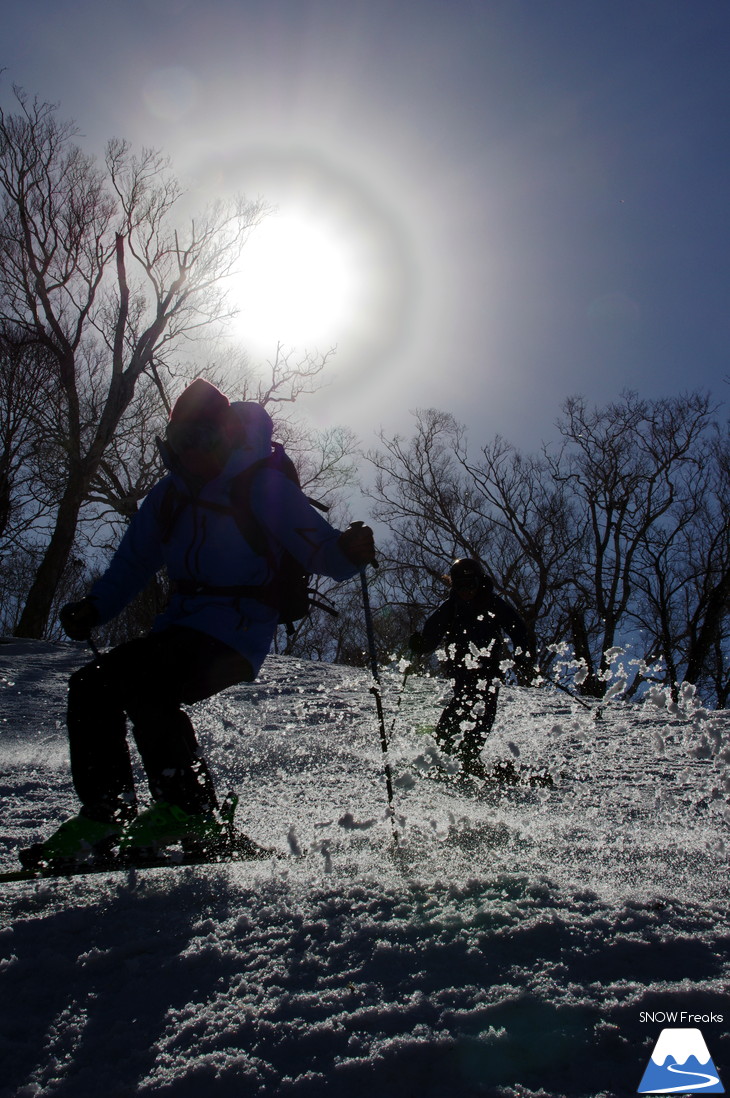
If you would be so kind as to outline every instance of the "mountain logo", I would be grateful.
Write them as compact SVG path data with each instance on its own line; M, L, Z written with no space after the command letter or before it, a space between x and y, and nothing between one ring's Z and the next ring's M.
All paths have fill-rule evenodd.
M641 1094L721 1094L725 1092L700 1029L686 1028L682 1029L663 1029L658 1038L637 1092Z

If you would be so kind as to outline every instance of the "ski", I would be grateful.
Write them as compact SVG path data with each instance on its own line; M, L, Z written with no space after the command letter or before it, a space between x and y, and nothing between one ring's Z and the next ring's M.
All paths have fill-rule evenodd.
M97 875L112 872L140 871L157 868L181 868L194 866L261 863L276 859L285 859L290 856L278 849L261 846L246 836L240 836L225 849L216 851L173 850L147 855L110 855L96 861L86 863L76 862L65 865L44 865L0 871L0 883L35 881Z
M496 762L492 767L483 767L479 773L451 771L437 767L431 768L424 776L433 781L450 786L462 792L486 793L509 789L530 788L553 788L555 783L553 778L547 770L538 770L526 765L517 766L510 760Z

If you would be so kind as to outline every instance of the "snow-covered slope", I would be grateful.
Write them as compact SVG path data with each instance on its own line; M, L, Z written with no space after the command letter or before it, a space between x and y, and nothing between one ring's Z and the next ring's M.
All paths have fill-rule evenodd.
M614 1096L634 1094L664 1020L658 1012L679 1012L674 1025L700 1027L724 1084L730 1081L727 853L730 846L730 714L703 714L689 694L678 707L659 697L640 705L610 705L599 722L562 695L507 687L485 756L550 769L555 787L493 789L475 797L422 775L433 760L433 741L416 730L437 718L444 683L411 679L397 710L399 675L384 674L383 695L390 728L400 846L395 857L390 840L381 752L369 675L355 670L271 656L257 684L233 689L195 709L195 721L222 789L240 793L239 824L258 840L304 855L266 864L154 870L0 886L0 1095L16 1098L122 1098L165 1094L178 1098L253 1098L257 1096L419 1098ZM0 869L13 866L15 848L39 839L76 807L68 776L64 719L66 680L84 654L77 646L14 642L0 645Z

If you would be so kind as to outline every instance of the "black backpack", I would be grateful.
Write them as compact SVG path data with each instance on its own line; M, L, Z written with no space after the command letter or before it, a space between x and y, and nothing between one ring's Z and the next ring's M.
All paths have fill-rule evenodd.
M196 499L180 492L175 483L171 481L163 498L159 514L162 542L168 541L184 508L192 504L233 516L241 533L256 554L266 558L274 576L264 585L215 586L193 581L174 581L173 590L184 595L213 594L255 598L277 609L279 624L285 624L288 636L294 632L294 623L308 616L314 606L337 617L337 610L314 596L316 592L310 586L312 574L307 572L291 553L284 549L278 562L265 531L251 509L250 492L253 479L262 468L271 468L282 473L300 487L300 482L296 467L280 443L273 443L271 455L257 461L236 476L231 483L231 506ZM307 496L310 504L327 513L329 507Z

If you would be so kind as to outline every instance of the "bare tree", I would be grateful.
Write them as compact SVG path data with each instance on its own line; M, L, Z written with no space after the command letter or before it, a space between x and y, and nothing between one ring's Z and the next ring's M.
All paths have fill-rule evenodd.
M562 467L555 466L555 477L568 487L582 511L585 534L582 551L575 559L574 597L570 615L576 652L586 661L589 673L583 685L584 692L602 697L611 652L632 604L640 555L651 535L685 499L700 459L697 446L711 420L712 410L708 396L696 393L677 398L653 401L642 400L633 392L624 392L620 400L600 409L589 409L583 398L570 398L563 406L564 416L557 425L569 444Z
M548 457L547 447L540 457L522 454L498 435L493 442L483 446L481 459L473 465L465 460L464 465L478 493L477 504L485 524L492 527L492 559L499 562L499 577L502 590L520 610L532 634L532 650L536 650L536 627L540 620L543 645L543 667L549 663L549 645L564 633L566 623L565 594L573 582L572 562L581 543L582 535L571 498L561 480L553 475L556 459Z
M442 574L454 556L487 557L490 532L479 515L474 488L464 474L465 446L465 429L450 415L431 408L415 412L416 427L413 437L408 442L399 435L387 438L382 431L379 437L384 450L368 452L367 457L376 472L374 488L368 493L375 501L374 516L393 530L398 561L410 560L413 567L430 576Z
M649 639L647 663L659 658L666 668L665 679L676 699L681 681L697 684L704 698L713 699L721 707L725 707L730 689L730 450L726 431L724 436L708 437L698 449L698 463L664 522L650 532L640 552L636 576L637 599L633 615L638 629Z
M265 213L262 204L239 199L229 206L217 205L181 232L174 220L182 193L164 156L150 149L135 157L126 141L110 141L103 170L75 144L76 126L58 120L55 106L32 99L16 87L17 114L0 111L0 301L5 319L52 360L57 391L56 423L63 459L59 472L64 480L52 531L29 592L16 632L25 636L42 636L60 579L73 547L80 513L136 389L178 345L227 317L222 282L235 263L248 230Z
M277 343L274 356L266 362L266 368L251 369L247 362L239 386L239 399L256 401L271 411L271 406L280 407L285 404L293 404L303 395L316 392L322 385L321 375L336 351L335 346L322 353L309 352L299 353L293 348L287 348L283 343Z
M708 456L712 461L708 497L701 529L691 546L696 581L694 586L697 596L690 616L689 641L687 648L685 678L688 682L700 684L706 681L714 692L719 706L725 707L730 693L730 439L726 430L724 436L717 439Z
M500 436L483 447L480 460L473 462L468 457L465 429L450 416L432 409L415 413L416 432L408 444L398 436L390 439L380 434L385 450L367 455L377 471L372 496L375 500L375 516L391 528L394 536L388 553L393 590L392 600L408 610L408 622L415 628L418 604L429 608L445 596L441 578L457 555L480 559L494 576L497 586L517 606L533 633L533 646L537 647L536 625L540 618L545 661L549 659L548 643L561 634L560 594L570 581L570 561L579 537L564 487L554 479L546 459L524 457Z
M411 626L444 595L437 578L453 555L477 556L493 573L498 589L506 594L533 629L536 648L544 671L566 644L582 666L578 689L587 694L603 696L617 649L626 642L634 644L634 679L626 683L629 692L657 673L657 660L664 659L663 682L670 685L682 679L707 685L720 704L730 688L728 649L730 582L730 445L715 435L714 408L707 394L695 393L672 399L647 401L630 392L603 408L590 409L581 397L567 400L559 426L564 440L556 447L544 447L539 457L524 456L500 436L483 446L478 460L469 459L465 430L449 415L433 410L417 413L413 438L380 436L384 449L368 455L376 471L374 489L375 515L393 531L381 580L390 583L390 603L405 610Z
M51 364L43 349L25 344L21 336L5 325L0 326L0 546L3 552L16 545L38 520L41 508L34 504L33 460L44 440L40 422L40 414L51 387Z

